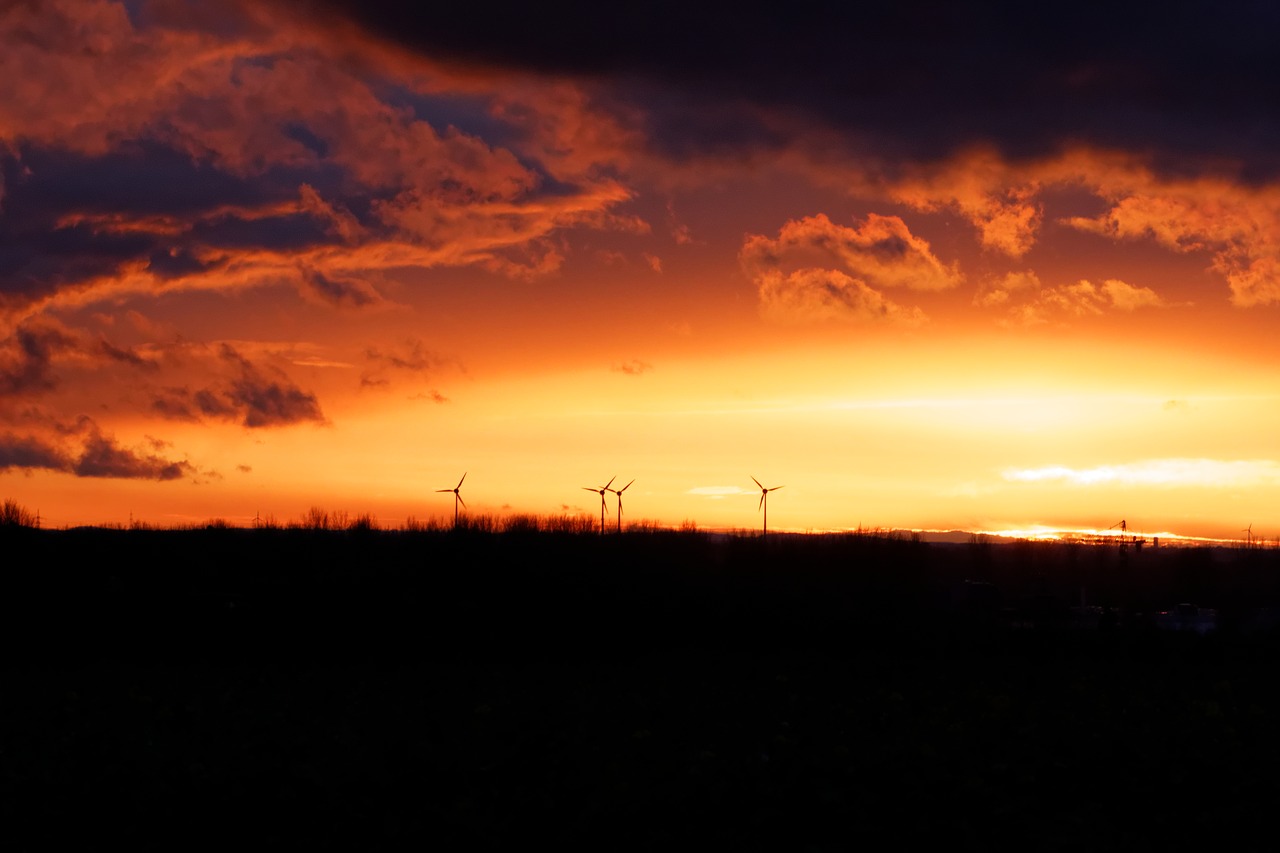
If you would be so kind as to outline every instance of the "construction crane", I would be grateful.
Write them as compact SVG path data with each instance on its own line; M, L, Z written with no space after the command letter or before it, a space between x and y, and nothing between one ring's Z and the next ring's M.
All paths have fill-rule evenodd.
M1127 526L1127 520L1122 520L1110 526L1107 530L1114 530L1118 528L1120 531L1120 547L1123 551L1128 544L1133 544L1136 548L1140 550L1146 539L1140 539L1134 535L1126 539L1128 527Z

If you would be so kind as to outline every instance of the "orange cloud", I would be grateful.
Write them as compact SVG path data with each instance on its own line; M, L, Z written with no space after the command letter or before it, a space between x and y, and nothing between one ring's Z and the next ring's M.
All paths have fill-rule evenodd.
M1119 280L1110 279L1104 282L1102 286L1103 292L1114 308L1123 311L1133 311L1141 308L1158 307L1167 307L1165 301L1157 294L1149 288L1133 286Z
M863 225L852 228L835 224L824 213L787 222L775 241L760 235L748 235L740 254L740 260L749 271L764 267L780 265L788 256L823 256L877 287L904 287L920 290L944 290L958 285L963 279L955 265L945 265L934 256L927 241L913 235L900 217L869 214Z
M1040 278L1032 271L1011 272L989 283L979 291L974 300L974 304L983 307L997 307L1005 305L1009 302L1012 294L1031 290L1039 291L1041 287Z
M145 28L134 23L123 4L101 0L45 0L0 10L0 43L6 44L6 61L23 70L0 100L0 150L25 160L33 149L57 149L83 158L150 157L137 146L155 145L184 155L210 186L208 199L173 209L65 209L53 227L100 241L138 235L155 240L149 255L65 277L32 300L10 299L25 315L60 305L73 305L133 292L293 284L303 296L339 306L366 307L380 303L376 272L393 268L473 265L524 279L558 270L564 248L548 240L559 229L582 227L645 233L646 222L611 210L632 196L628 187L603 173L623 166L635 135L577 85L534 78L498 78L441 67L371 39L329 19L307 20L284 7L233 4L217 28L191 29L178 15L156 14ZM496 145L450 125L436 127L387 92L468 98L502 124L504 145ZM255 191L270 196L249 204L217 196L246 191L214 174L254 182ZM262 234L260 245L242 245L247 233ZM249 221L263 224L253 233L239 226ZM277 196L291 188L294 202Z
M1094 218L1078 217L1067 220L1067 224L1084 231L1120 240L1151 239L1176 252L1204 251L1212 256L1212 268L1227 280L1233 304L1242 307L1280 303L1280 186L1250 187L1218 178L1163 179L1138 169L1127 180L1097 186L1097 192L1113 205L1106 213Z
M934 211L947 207L955 209L977 228L982 246L1016 258L1021 257L1033 246L1043 213L1033 199L1041 187L1035 179L1019 174L990 151L973 151L940 166L922 167L911 170L908 176L889 187L889 196L894 200L923 211Z
M1119 280L1109 280L1097 285L1085 279L1074 284L1053 288L1040 289L1033 300L1012 307L1009 312L1017 321L1027 324L1043 323L1060 317L1075 318L1101 315L1111 310L1129 312L1144 308L1168 307L1166 302L1151 289L1131 285ZM992 291L1007 294L1012 291Z
M953 208L978 229L981 245L1021 258L1035 244L1043 220L1039 198L1047 188L1081 187L1109 205L1108 211L1093 217L1068 217L1062 222L1076 229L1116 240L1150 239L1176 252L1203 252L1210 256L1212 268L1226 279L1234 305L1242 307L1280 303L1280 185L1251 185L1217 175L1194 177L1161 175L1137 157L1079 147L1039 161L1013 163L990 151L972 151L939 164L909 169L905 177L883 183L883 191L892 199L926 212ZM864 192L869 184L864 177L853 181Z
M923 321L924 315L916 309L905 309L886 299L877 288L898 287L920 290L939 290L956 286L963 280L955 265L945 265L933 255L928 242L912 234L900 218L870 214L862 225L851 228L833 223L824 214L786 222L776 240L760 235L748 235L739 256L741 266L757 287L764 316L787 322L835 319L858 321L880 320L916 324Z
M838 270L803 269L785 276L777 271L766 272L757 277L761 314L768 319L781 322L807 322L823 320L838 320L860 322L880 321L917 326L926 319L918 309L902 307L886 299L876 290Z

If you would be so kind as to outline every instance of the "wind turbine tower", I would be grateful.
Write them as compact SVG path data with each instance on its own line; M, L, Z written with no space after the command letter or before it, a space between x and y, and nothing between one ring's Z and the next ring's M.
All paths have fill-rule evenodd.
M464 472L464 474L455 487L451 489L444 489L436 490L437 493L443 493L452 492L455 496L455 510L454 527L456 530L458 523L458 517L459 505L466 509L465 503L460 496L460 488L468 473Z
M617 533L621 532L622 498L622 493L636 481L634 479L625 486L618 490L610 489L608 491L613 491L617 498L618 507L617 508Z
M605 493L611 491L610 486L616 478L616 474L603 486L599 488L585 487L581 487L585 490L598 493L601 499L601 522L600 531L602 535L604 531L605 516L606 508Z
M763 510L763 531L762 535L767 536L767 496L769 492L777 490L785 486L770 487L766 488L753 476L751 478L761 490L761 497L758 506L758 511Z

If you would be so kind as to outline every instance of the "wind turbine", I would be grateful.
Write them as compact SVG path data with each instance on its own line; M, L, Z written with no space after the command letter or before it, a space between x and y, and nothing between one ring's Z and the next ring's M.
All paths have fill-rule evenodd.
M763 522L763 535L767 535L767 493L785 487L783 486L765 488L753 475L751 478L761 490L761 498L758 507L758 511L762 509L764 513Z
M623 492L633 484L636 481L634 479L625 486L618 490L609 489L607 490L614 492L617 497L618 504L617 529L620 534L621 530L622 499L621 496Z
M457 529L458 519L458 508L460 503L463 508L466 508L465 502L460 498L460 488L467 475L465 471L457 486L451 489L444 489L436 490L437 493L441 493L452 492L455 496L455 509L454 528Z
M606 507L605 497L604 496L607 491L611 491L610 487L612 483L616 478L616 475L602 487L598 488L586 487L581 487L585 490L595 492L599 494L601 498L601 535L604 531L604 522Z
M1246 548L1252 548L1253 544L1251 529L1252 528L1252 524L1247 528L1241 531L1246 533Z

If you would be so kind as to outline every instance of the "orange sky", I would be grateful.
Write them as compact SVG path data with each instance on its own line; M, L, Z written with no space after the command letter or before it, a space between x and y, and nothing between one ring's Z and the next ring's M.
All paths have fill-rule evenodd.
M1013 77L955 108L942 60L925 83L885 57L883 91L868 92L810 21L781 21L784 48L816 37L814 60L755 64L720 45L703 56L629 36L598 53L553 14L541 50L518 45L519 20L491 35L514 45L508 55L481 47L488 22L459 13L452 42L395 18L398 5L228 3L45 1L0 7L0 67L14 83L0 97L0 493L39 511L49 525L297 518L311 506L373 513L385 524L453 513L451 487L468 471L463 496L472 512L598 513L598 499L581 488L636 479L625 499L628 518L741 529L760 525L754 476L770 487L771 529L1107 527L1123 518L1136 530L1222 537L1280 535L1280 374L1280 171L1238 127L1272 135L1264 85L1221 103L1165 93L1125 75L1121 41L1090 41L1097 56L1071 54L1071 36L990 61L1042 61L1027 78L1047 103L1030 111ZM1178 82L1181 27L1171 27L1140 59ZM922 51L955 49L925 32Z

